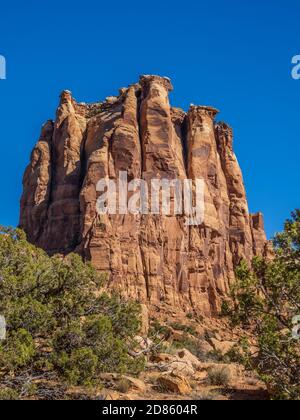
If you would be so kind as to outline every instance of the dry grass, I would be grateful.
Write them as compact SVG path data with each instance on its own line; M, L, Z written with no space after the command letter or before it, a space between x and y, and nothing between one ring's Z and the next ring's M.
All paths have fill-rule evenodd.
M209 382L211 385L220 386L228 386L230 383L232 378L231 375L229 368L225 367L213 367L208 370L208 378Z

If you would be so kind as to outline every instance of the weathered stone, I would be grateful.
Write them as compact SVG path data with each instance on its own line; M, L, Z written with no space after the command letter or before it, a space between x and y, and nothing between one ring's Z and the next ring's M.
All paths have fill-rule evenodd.
M134 339L138 346L137 349L137 351L144 350L148 350L152 347L154 346L154 342L149 338L144 335L143 337L141 336L135 336Z
M123 386L129 390L135 390L141 392L145 392L146 390L146 385L142 380L135 378L127 376L122 376L119 381L120 382L121 382Z
M138 299L141 303L180 308L184 311L209 315L217 313L234 277L234 268L243 258L250 262L254 255L271 254L266 241L261 214L250 216L241 172L233 150L231 128L223 123L215 123L216 109L209 107L192 105L187 113L169 105L169 92L173 89L169 79L156 76L142 76L138 84L121 89L119 97L109 97L101 104L77 104L69 90L62 93L55 121L50 121L43 127L41 136L32 154L30 163L24 175L24 190L21 203L20 227L24 229L30 241L46 250L49 254L77 252L86 260L90 260L98 270L109 274L108 286L129 298ZM129 181L136 178L149 181L154 178L174 180L202 178L205 183L205 208L203 224L188 227L185 215L140 214L108 214L99 216L95 206L100 193L96 191L97 184L103 177L118 181L120 171L127 171ZM146 334L147 326L145 321L144 330ZM133 193L128 193L129 200Z
M174 355L161 353L156 355L152 356L151 361L154 362L159 370L163 372L167 372L172 375L188 377L193 377L195 373L196 369L202 367L198 359L186 350L183 350Z
M201 355L201 359L203 358L207 358L205 357L214 350L212 345L207 341L203 339L199 339L201 340L198 340L198 350L199 358Z
M165 368L165 371L177 376L182 376L186 378L191 378L195 375L195 370L190 361L182 361L178 360L171 363L171 365L167 368Z
M173 393L183 395L190 393L192 389L187 379L183 376L172 374L164 374L166 375L161 375L157 380L158 384L162 389L163 391L167 391Z
M236 343L229 341L219 341L218 339L212 338L210 340L215 350L219 352L223 355L225 355L233 348Z
M199 369L201 365L201 364L198 358L192 354L189 350L185 349L184 349L177 351L177 355L181 361L189 362L192 365L194 369Z
M116 401L120 399L120 395L116 391L110 390L103 390L97 397L98 400L105 400L112 401Z

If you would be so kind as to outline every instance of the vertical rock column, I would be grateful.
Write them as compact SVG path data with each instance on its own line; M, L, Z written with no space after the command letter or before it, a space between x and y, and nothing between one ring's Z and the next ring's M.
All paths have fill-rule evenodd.
M49 121L43 128L41 137L31 157L31 162L24 175L24 191L21 204L22 209L21 213L20 226L27 232L29 240L46 250L49 254L60 253L64 254L74 251L80 240L79 194L81 186L81 155L86 122L85 118L79 110L69 91L64 91L61 95L60 103L58 108L55 122Z
M143 259L144 273L147 284L148 299L155 304L162 301L178 306L181 297L179 292L184 292L183 288L187 278L186 268L187 242L186 228L182 217L177 217L173 215L162 215L161 211L156 215L144 215L141 222L140 241ZM143 172L142 176L150 185L152 179L164 179L173 180L186 178L182 145L181 140L172 122L173 113L169 103L169 91L173 89L170 80L156 76L143 76L140 81L142 89L142 98L140 110L140 131L142 147Z
M235 266L239 264L240 260L244 258L250 262L253 256L253 245L251 227L251 223L244 184L241 170L233 150L233 138L232 129L224 123L218 123L216 126L216 135L218 147L224 173L226 177L228 193L230 201L230 219L229 223L230 235L230 246L233 257L233 262Z
M43 127L41 133L40 138L32 152L30 162L24 174L23 181L23 194L21 200L21 208L20 227L25 230L29 241L37 245L46 249L46 244L43 240L43 232L45 228L47 220L47 214L51 189L51 157L52 139L54 128L53 121L48 121Z
M205 184L204 198L205 204L203 225L199 226L191 226L189 233L189 271L190 293L193 305L200 308L201 312L208 313L219 310L219 296L228 292L228 272L231 268L230 261L230 254L227 243L228 210L229 204L226 182L217 148L214 127L214 119L218 111L214 108L201 106L192 106L188 113L187 151L188 157L188 177L193 180L202 179ZM199 295L204 297L199 299Z
M141 164L142 160L138 118L139 111L138 107L140 90L139 85L134 85L126 89L121 89L119 97L109 98L100 107L97 115L89 119L85 147L85 157L87 164L86 174L80 198L81 204L83 239L81 247L86 259L90 260L98 270L109 273L109 286L126 297L137 299L142 302L147 301L147 286L145 280L139 241L140 222L141 216L127 213L121 215L117 206L117 214L98 215L96 209L97 199L101 193L96 191L97 183L104 178L113 180L118 189L120 172L127 172L128 181L141 178ZM132 194L128 193L128 201Z
M264 223L263 214L259 212L258 213L251 215L250 214L251 222L251 228L253 240L253 249L254 255L259 256L261 256L265 254L266 250L267 239L264 227Z
M80 224L79 195L81 187L81 155L86 124L85 117L77 113L76 104L69 91L64 91L61 95L61 101L57 111L52 142L52 187L48 212L48 217L44 235L45 245L50 253L65 253L73 251L80 241Z

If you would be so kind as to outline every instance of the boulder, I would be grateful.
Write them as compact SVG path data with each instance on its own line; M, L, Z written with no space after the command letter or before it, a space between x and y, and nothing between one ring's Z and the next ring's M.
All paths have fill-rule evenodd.
M212 344L215 350L219 352L223 355L224 355L230 351L235 345L236 343L229 341L220 341L214 338L211 338L210 341Z
M198 351L200 356L204 357L208 354L214 350L213 346L207 341L203 339L199 340L198 341Z
M166 353L158 353L160 354L156 354L151 357L151 361L155 363L169 363L173 362L177 360L177 357L173 355Z
M121 382L123 387L129 390L134 390L142 393L146 391L146 385L142 380L135 378L127 376L123 376L118 380L119 384Z
M176 394L185 395L189 394L192 390L192 389L188 381L184 376L173 374L166 374L159 377L158 376L157 382L162 391Z
M177 361L172 362L169 366L165 368L166 371L177 376L183 376L187 378L193 378L195 374L195 370L190 361L181 361L175 360Z
M177 355L180 360L181 361L189 363L193 368L197 370L198 369L201 367L201 364L198 358L192 354L189 350L185 349L184 349L177 351Z

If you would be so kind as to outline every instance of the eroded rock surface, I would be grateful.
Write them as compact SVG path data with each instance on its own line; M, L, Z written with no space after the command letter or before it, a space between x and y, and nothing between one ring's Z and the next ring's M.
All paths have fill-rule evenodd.
M249 262L253 256L266 252L266 238L261 214L250 215L241 171L233 150L233 137L231 128L224 123L214 123L218 111L211 107L191 106L188 112L170 106L169 96L172 86L169 79L156 76L142 76L137 84L121 89L119 96L107 98L105 102L97 104L77 103L68 90L62 93L55 121L48 121L44 126L39 140L32 153L31 161L24 175L24 191L21 202L20 226L26 231L29 240L51 254L57 253L66 254L73 251L80 253L87 260L91 260L97 269L109 273L109 286L122 292L125 296L156 305L163 301L187 311L192 309L208 316L219 310L222 297L228 293L229 287L234 278L234 268L243 257ZM99 194L95 189L99 180L106 177L113 180L118 180L120 171L127 171L129 181L133 179L191 179L200 178L205 181L205 211L203 224L189 227L183 215L135 214L98 215L96 205ZM129 200L133 193L128 193Z

